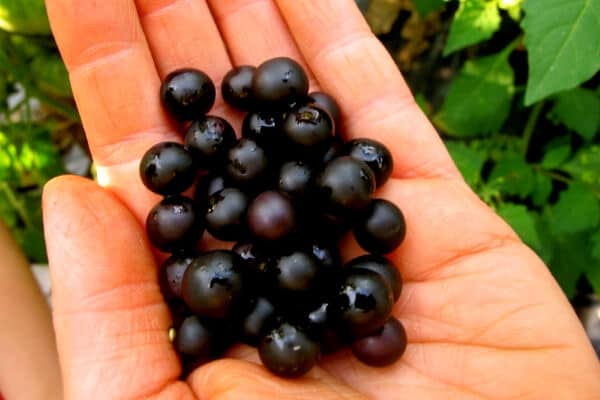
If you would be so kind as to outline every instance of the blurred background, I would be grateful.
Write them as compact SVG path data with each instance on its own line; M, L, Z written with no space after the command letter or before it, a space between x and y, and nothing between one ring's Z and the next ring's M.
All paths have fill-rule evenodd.
M600 291L600 77L600 26L597 19L600 2L581 0L553 1L551 7L547 0L356 0L370 26L389 50L412 89L420 106L432 120L465 178L478 195L512 226L521 237L545 261L578 312L595 344L600 344L600 325L597 295ZM42 0L0 0L0 219L8 227L32 265L43 265L46 261L40 205L41 190L47 179L66 172L94 178L94 171L70 88L67 74L51 34Z

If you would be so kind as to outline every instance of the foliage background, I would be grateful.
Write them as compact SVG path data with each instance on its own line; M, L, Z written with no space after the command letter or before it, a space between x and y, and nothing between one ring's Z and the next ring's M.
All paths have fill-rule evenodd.
M430 116L467 181L483 200L495 209L546 262L566 293L571 297L578 291L600 290L600 73L600 0L357 0L371 27L394 57L425 112ZM0 0L0 218L7 223L33 263L46 259L41 225L40 194L44 183L53 176L66 172L90 175L90 161L65 70L51 36L42 0Z

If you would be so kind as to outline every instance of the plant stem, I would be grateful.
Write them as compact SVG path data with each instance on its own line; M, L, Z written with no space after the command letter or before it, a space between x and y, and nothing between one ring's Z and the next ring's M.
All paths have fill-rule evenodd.
M573 183L573 180L569 178L554 172L545 169L539 165L535 164L531 167L540 173L549 177L553 179L554 180L569 184Z
M526 155L528 150L529 144L533 135L535 128L543 107L545 101L540 101L535 105L530 113L522 134L523 145L522 150L523 148L523 154Z
M0 189L5 195L7 199L11 205L15 210L24 224L28 228L32 228L33 225L29 217L27 212L23 206L22 202L17 199L13 191L10 187L6 182L0 182Z

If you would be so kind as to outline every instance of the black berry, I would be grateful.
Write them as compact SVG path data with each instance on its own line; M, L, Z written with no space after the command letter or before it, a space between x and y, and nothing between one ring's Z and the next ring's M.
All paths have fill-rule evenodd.
M179 353L185 356L193 356L195 359L206 360L212 356L217 339L218 332L216 330L215 324L202 319L197 316L190 316L185 318L176 333L175 341L175 345Z
M327 111L332 118L336 127L340 122L341 114L339 106L335 100L329 95L323 92L313 92L308 94L309 102L314 104Z
M307 75L299 64L293 60L285 57L281 57L268 60L258 66L253 76L252 85L254 96L258 102L264 106L279 107L292 103L307 95L309 83Z
M398 247L404 239L406 229L404 217L399 208L389 201L382 199L374 199L367 209L363 218L357 224L354 229L354 234L358 243L367 251L372 253L381 254L389 253Z
M302 251L294 251L278 258L269 269L269 273L272 277L274 283L274 287L284 296L310 296L311 290L315 288L318 281L319 271L319 266L317 260L309 253Z
M227 73L223 79L221 87L222 98L230 105L240 110L247 111L253 108L255 102L252 93L252 79L256 68L252 66L240 66L234 68Z
M247 114L244 118L242 125L242 137L250 139L254 141L263 147L269 149L273 149L280 143L281 129L283 121L281 112L256 111Z
M393 291L395 301L398 300L401 293L402 285L402 281L400 273L394 264L384 257L369 254L367 255L360 256L349 261L345 266L346 270L359 269L365 269L370 270L378 274L383 278Z
M260 185L265 176L267 171L268 161L265 151L257 143L252 140L244 138L238 141L237 145L230 149L225 170L229 178L237 184L247 187Z
M309 195L312 188L313 178L314 173L312 166L305 162L297 161L290 161L283 164L279 172L278 185L279 190L286 192L294 198L299 199L305 198Z
M374 173L377 187L381 187L389 178L393 169L393 159L389 150L381 143L372 139L362 138L349 141L344 146L343 153L366 163Z
M192 156L181 144L173 142L164 142L153 146L143 156L140 163L140 175L145 186L153 192L164 195L178 194L188 189L192 184L196 175L196 164Z
M384 324L382 328L370 335L363 338L359 339L352 343L352 352L360 361L368 365L376 367L382 367L390 365L397 361L405 351L407 343L407 338L405 330L401 323L397 319L392 317Z
M170 257L161 265L159 272L159 282L161 290L166 299L170 300L182 298L181 288L184 272L194 260L192 256L183 254L181 255L177 254Z
M216 238L225 241L233 241L241 239L245 231L245 220L248 207L248 197L241 191L234 188L226 188L211 195L208 199L205 217L207 231Z
M266 191L257 196L252 202L249 207L247 216L248 228L250 232L256 239L261 240L277 241L287 237L294 231L296 224L296 218L294 208L290 200L284 195L275 191Z
M215 98L215 87L208 75L201 71L189 68L184 68L172 72L166 77L161 86L160 92L162 104L171 116L181 121L188 121L199 118L208 112L214 104Z
M241 330L242 337L246 343L257 346L261 338L275 321L276 313L276 309L270 300L263 297L259 297L255 300L254 305L248 314L242 319Z
M328 149L333 139L334 125L332 120L328 113L313 105L302 107L287 115L282 127L283 134L287 140L293 147L297 154L307 157L318 157L323 155Z
M162 251L171 251L193 247L199 238L203 231L203 225L191 199L179 195L167 197L151 209L146 221L146 228L148 236L152 244Z
M214 167L224 162L226 155L230 148L234 146L236 142L236 138L234 130L228 122L222 118L214 116L206 116L194 122L189 128L185 137L185 146L194 154L197 164L202 168Z

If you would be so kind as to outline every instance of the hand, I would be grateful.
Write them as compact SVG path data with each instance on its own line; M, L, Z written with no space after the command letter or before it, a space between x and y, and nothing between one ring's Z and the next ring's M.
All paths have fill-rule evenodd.
M566 298L540 259L518 239L514 232L476 197L461 178L433 127L419 110L391 57L373 35L351 0L211 0L115 0L107 1L47 0L53 30L70 73L73 88L103 189L81 178L61 177L48 184L44 194L44 214L54 293L54 320L67 399L113 398L212 399L316 398L447 399L588 399L600 397L600 369L584 333ZM404 244L391 256L402 272L406 285L394 312L406 326L410 343L401 361L382 370L361 365L347 352L326 359L305 378L293 381L278 379L257 364L255 352L244 347L232 352L231 357L201 366L184 381L178 381L181 371L167 335L171 320L157 284L157 265L144 235L143 222L150 207L159 199L143 188L138 175L138 161L147 148L160 141L181 139L159 106L158 91L161 77L177 67L192 66L204 70L218 83L232 65L254 64L282 54L300 61L311 71L311 88L324 90L337 98L343 111L343 131L350 137L369 136L388 144L396 161L392 179L378 195L395 201L406 214L408 233ZM213 112L239 124L239 115L218 100ZM356 254L356 245L347 244L346 254Z

